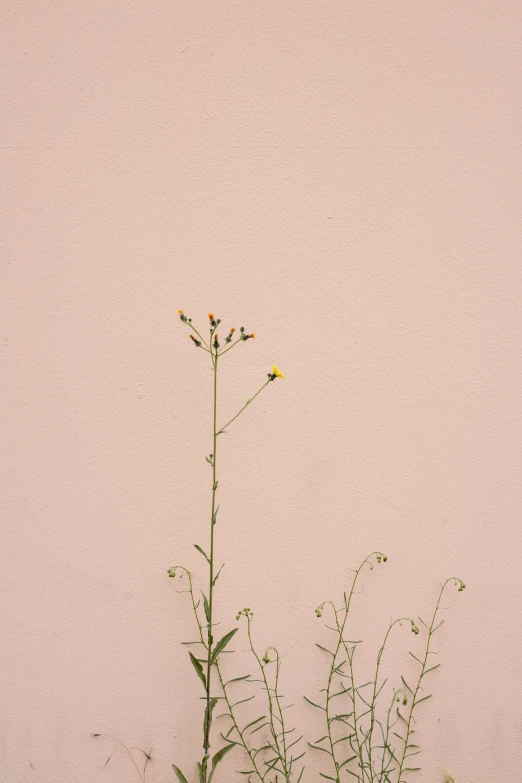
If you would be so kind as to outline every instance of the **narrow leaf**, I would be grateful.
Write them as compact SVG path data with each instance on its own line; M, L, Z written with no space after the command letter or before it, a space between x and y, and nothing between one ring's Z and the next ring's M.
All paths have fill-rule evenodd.
M199 553L204 557L209 564L210 564L210 561L207 555L203 549L198 545L196 544L194 544L194 546Z
M202 592L203 601L204 605L204 611L207 622L210 623L211 621L210 607L207 599L204 593Z
M243 732L244 732L251 727L257 724L261 721L267 716L264 715L256 719L248 724L244 727Z
M426 676L428 673L434 670L435 670L441 666L441 664L439 663L428 669L423 672L422 677Z
M206 678L201 664L195 656L190 652L189 653L190 659L195 670L203 684L206 690Z
M173 764L172 765L173 769L178 779L179 783L188 783L187 779L186 778L178 767Z
M332 755L330 750L321 747L312 743L308 742L307 744L313 749L327 753L330 757Z
M231 631L224 636L216 645L212 653L211 663L214 663L219 654L220 654L234 636L238 629L236 628Z
M413 695L413 691L407 683L404 678L404 677L401 676L401 679L403 683L409 692Z
M212 766L211 771L208 778L208 783L211 783L212 778L215 770L218 764L229 751L233 748L236 743L232 743L225 746L218 751L213 757L212 762Z
M343 767L357 758L357 755L355 755L351 757L342 762L339 766L339 770L343 768Z
M334 655L331 651L317 643L316 642L316 646L320 649L327 653L333 657L334 657Z
M311 705L326 712L326 709L323 707L313 702L305 696L303 697L307 703L308 702Z
M225 687L232 683L249 679L251 675L247 675L245 676L234 678L230 680L225 683Z

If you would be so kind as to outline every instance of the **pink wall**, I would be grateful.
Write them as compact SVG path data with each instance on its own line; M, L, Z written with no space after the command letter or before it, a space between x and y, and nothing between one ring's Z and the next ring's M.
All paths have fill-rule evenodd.
M429 612L441 577L457 574L469 584L464 594L451 593L439 643L442 667L418 732L425 750L419 783L439 782L446 764L460 783L518 783L522 779L520 398L521 392L521 137L520 4L502 0L326 2L268 0L264 2L20 0L2 3L3 76L2 289L5 294L1 346L5 374L2 555L1 778L7 783L123 783L136 779L123 755L102 768L112 745L87 736L97 730L155 749L149 783L172 781L171 760L186 766L200 749L201 714L185 647L191 616L165 570L177 560L203 572L192 544L206 535L210 374L177 318L177 307L203 319L210 308L230 324L254 329L259 337L230 356L223 415L232 415L275 360L287 374L246 414L223 444L220 545L227 561L218 610L225 626L245 603L255 609L258 639L286 650L286 692L297 700L296 723L313 735L315 716L299 700L322 686L321 627L312 610L319 601L342 593L351 567L376 547L388 553L389 563L366 580L355 619L372 652L391 615ZM399 634L395 642L403 653L411 637Z

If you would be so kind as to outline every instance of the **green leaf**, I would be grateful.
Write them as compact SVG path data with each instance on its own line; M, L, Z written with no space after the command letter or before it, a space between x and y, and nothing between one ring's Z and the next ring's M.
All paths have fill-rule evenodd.
M188 783L187 779L186 778L178 767L173 764L172 765L173 769L178 779L179 783Z
M311 705L326 712L326 709L323 707L313 702L305 696L303 698Z
M218 751L213 757L212 762L212 766L210 774L208 778L208 783L210 783L212 779L214 772L216 768L219 763L229 751L233 748L236 743L232 743L225 746Z
M268 720L267 722L261 724L254 729L252 729L251 734L253 734L255 733L259 730L263 728L267 725L269 725L269 724Z
M204 673L203 668L199 660L189 651L189 655L193 666L197 673L205 688L207 687L206 678Z
M324 752L331 756L331 751L309 742L308 743L309 747L310 747L313 749Z
M255 698L255 694L242 700L235 702L232 706L231 704L231 709L241 704L249 701L254 699Z
M216 583L225 564L222 564L219 570L213 580L213 585L214 587Z
M348 764L357 758L357 755L355 755L351 757L342 762L339 766L339 770L343 768L342 767Z
M334 657L334 653L317 643L316 642L316 646L320 649L327 653L333 657Z
M431 693L430 695L423 697L420 699L416 700L414 706L416 706L422 702L432 697Z
M226 687L230 684L240 681L247 680L252 676L250 674L245 676L234 678L230 680L225 683L225 687Z
M413 691L407 683L404 678L404 677L401 676L401 679L403 683L409 692L413 695Z
M210 565L210 561L206 553L205 552L199 545L195 544L194 545L194 546L199 553L203 555L203 556Z
M207 599L204 593L202 592L203 601L204 605L204 611L207 622L209 623L211 622L210 607Z
M236 633L238 629L236 628L228 633L217 643L212 652L211 660L211 664L214 663L218 656L224 649Z

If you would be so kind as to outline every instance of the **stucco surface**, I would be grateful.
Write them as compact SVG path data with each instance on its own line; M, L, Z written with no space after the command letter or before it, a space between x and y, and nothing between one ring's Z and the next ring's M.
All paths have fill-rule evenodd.
M187 769L200 750L201 714L197 682L181 642L192 637L189 608L165 569L181 561L203 578L204 568L192 545L205 540L209 503L211 372L176 315L179 307L203 324L210 309L230 325L256 331L256 337L230 354L223 373L219 413L228 419L263 380L273 360L288 377L271 385L225 436L221 449L218 557L226 561L217 596L220 622L229 628L239 607L252 606L259 645L276 644L284 653L285 694L295 702L295 723L312 739L319 736L316 715L301 700L324 686L324 659L314 644L326 638L313 609L322 599L343 595L351 568L377 547L390 561L366 577L353 620L373 657L391 615L430 613L442 577L460 575L469 588L449 593L437 647L441 665L417 732L424 750L418 783L439 782L446 765L459 783L518 783L522 780L521 591L521 132L521 4L503 1L231 2L4 0L2 4L2 86L2 442L0 778L7 783L126 783L137 779L128 759L118 753L103 767L113 745L88 733L112 733L131 745L154 748L149 783L172 781L171 761ZM397 634L389 663L406 656L411 634ZM230 781L237 764L228 758L221 780ZM307 781L318 780L311 754Z

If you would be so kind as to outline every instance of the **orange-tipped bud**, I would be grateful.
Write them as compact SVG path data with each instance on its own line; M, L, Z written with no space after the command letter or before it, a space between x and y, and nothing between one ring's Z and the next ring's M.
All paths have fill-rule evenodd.
M209 313L208 316L209 320L212 321L214 320L214 315L213 313Z
M190 339L194 341L194 342L196 341L195 337L191 334L189 334Z

